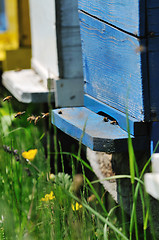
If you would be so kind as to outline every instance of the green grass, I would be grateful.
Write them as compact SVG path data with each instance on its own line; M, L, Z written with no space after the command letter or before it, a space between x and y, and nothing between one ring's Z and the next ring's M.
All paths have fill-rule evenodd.
M145 196L143 178L144 173L150 163L150 158L140 173L139 173L130 137L128 139L130 175L126 175L114 176L106 179L119 179L123 178L130 179L132 187L132 195L133 201L130 220L126 220L122 207L113 203L110 209L108 202L104 200L105 190L101 186L98 180L90 180L87 173L93 172L89 164L81 158L81 142L77 152L63 152L62 145L57 137L56 130L54 128L54 149L51 148L49 131L51 127L50 123L47 132L44 127L44 120L39 122L37 125L31 124L26 120L27 116L37 110L33 107L22 105L23 109L27 113L20 119L15 119L14 116L16 111L12 109L12 104L7 102L3 103L1 99L0 117L1 115L0 128L1 133L0 142L0 190L1 194L0 199L0 239L24 239L28 240L53 239L72 239L88 240L91 239L141 239L148 240L150 235L147 235L148 228L151 224L151 217L149 204L145 200ZM81 166L81 173L83 176L83 184L78 193L74 190L74 179L78 173L76 167L78 162ZM139 195L141 199L143 215L143 227L138 227L136 208ZM26 161L22 156L22 151L27 151L30 149L38 149L38 152L33 161ZM67 160L72 169L68 175L65 171L65 156L67 156ZM52 156L55 164L55 170L54 175L51 175L50 162ZM73 211L72 204L75 206L77 202L83 206L77 210ZM62 173L58 172L58 155L62 165ZM46 196L50 196L52 190L54 198L47 201L42 201ZM89 202L88 199L91 195L95 196L94 201ZM123 215L122 220L116 215ZM43 143L45 138L47 140L45 146ZM151 239L155 239L153 233ZM101 191L98 190L100 185Z

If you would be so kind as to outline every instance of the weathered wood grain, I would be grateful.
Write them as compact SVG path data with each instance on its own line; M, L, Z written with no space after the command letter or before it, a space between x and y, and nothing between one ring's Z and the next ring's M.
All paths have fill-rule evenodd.
M84 0L79 0L79 9L84 11L119 28L123 29L123 30L135 35L140 36L144 36L145 34L145 0L137 0L133 1L123 0L115 0L117 1L110 0L104 1L106 0L90 0L92 1Z
M93 150L97 151L101 151L109 153L116 152L120 152L127 151L127 142L128 134L117 125L114 125L109 122L105 122L102 117L95 113L84 107L77 108L67 108L57 109L52 111L52 123L67 134L80 141L85 145ZM134 149L139 150L143 149L147 146L148 142L147 137L141 136L135 137L135 138L131 135Z
M142 121L148 119L148 107L147 78L146 48L144 38L140 41L136 38L114 28L86 14L79 12L80 20L83 57L85 89L85 93L105 103L114 108L123 112L127 109L130 116Z

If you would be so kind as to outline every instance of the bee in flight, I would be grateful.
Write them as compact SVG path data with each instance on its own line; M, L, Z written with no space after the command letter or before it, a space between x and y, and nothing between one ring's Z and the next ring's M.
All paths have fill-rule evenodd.
M37 116L34 121L35 126L37 123L41 118L41 116Z
M36 117L33 115L32 115L28 117L27 120L28 121L31 123L33 120L34 122Z
M15 116L15 118L17 118L21 119L21 116L26 112L24 111L22 112L18 112Z
M3 101L3 102L7 101L8 102L11 100L12 96L8 96L4 98Z
M48 117L49 116L49 112L47 113L41 113L42 115L42 119L44 119Z

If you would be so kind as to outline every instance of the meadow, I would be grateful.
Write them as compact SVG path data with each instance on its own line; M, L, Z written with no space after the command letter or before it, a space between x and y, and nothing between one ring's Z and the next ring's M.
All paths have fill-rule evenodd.
M15 99L4 100L8 93L4 91L0 93L0 190L0 239L29 239L27 240L53 239L57 240L64 239L78 239L82 240L101 239L156 239L152 221L149 201L149 197L145 192L143 178L145 172L150 165L152 158L148 159L146 164L140 173L138 170L130 137L128 141L129 155L130 175L124 176L112 176L113 179L122 177L129 178L132 186L132 191L133 203L130 217L126 215L121 205L116 204L96 178L91 167L82 154L82 146L80 142L76 147L69 146L67 151L63 149L63 144L58 137L57 129L50 125L50 114L41 114L44 110L34 105L19 104ZM140 195L143 218L143 224L137 222L136 205L138 197ZM49 102L47 112L53 107Z

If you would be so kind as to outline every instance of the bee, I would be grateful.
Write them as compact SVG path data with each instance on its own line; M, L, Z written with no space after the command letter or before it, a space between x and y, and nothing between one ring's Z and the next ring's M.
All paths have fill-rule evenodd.
M36 117L33 115L32 115L28 117L27 120L28 121L31 123L33 120L34 122Z
M8 101L9 102L11 100L12 96L8 96L4 98L3 101L3 102Z
M117 125L117 121L115 120L113 121L111 121L110 124Z
M34 121L35 126L37 123L41 118L41 116L37 116Z
M103 120L104 122L108 122L108 118L106 117L104 117Z
M62 114L62 111L60 110L59 109L58 114Z
M21 112L18 112L15 116L15 118L17 118L21 119L21 117L24 113L25 115L25 111Z
M49 112L47 113L41 113L42 115L42 119L44 119L48 117L49 116Z
M141 52L145 52L146 50L146 48L144 46L140 45L141 46L136 47L135 52L137 53Z

